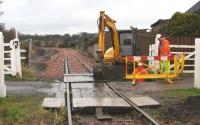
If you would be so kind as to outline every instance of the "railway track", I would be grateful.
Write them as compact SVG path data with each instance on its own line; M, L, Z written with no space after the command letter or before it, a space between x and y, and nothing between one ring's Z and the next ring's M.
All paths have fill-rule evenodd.
M135 111L137 112L140 117L141 115L141 119L145 120L145 122L146 124L148 121L148 125L150 124L151 125L160 125L157 122L146 113L134 103L124 94L116 89L111 85L109 81L101 81L101 82L109 87L114 93L125 101L131 106L131 110ZM72 104L71 105L72 100L71 97L72 99L71 92L71 83L69 83L71 82L67 83L67 103L68 119L68 125L73 125L72 114L71 108ZM92 73L93 71L93 69L89 66L77 56L74 53L73 57L77 59L77 61L79 61L81 65L85 68L88 73ZM70 70L68 62L68 60L65 60L65 72L66 74L70 74Z

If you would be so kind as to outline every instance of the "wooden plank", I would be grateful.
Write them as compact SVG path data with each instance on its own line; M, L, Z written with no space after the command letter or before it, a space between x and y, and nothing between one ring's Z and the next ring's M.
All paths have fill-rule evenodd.
M195 65L194 64L192 65L186 64L183 66L188 67L194 67Z
M77 108L80 107L78 108L93 107L130 107L130 105L125 101L121 98L73 98L73 108Z
M45 98L42 104L42 107L45 108L60 108L65 107L65 98Z
M170 52L173 54L182 54L183 52ZM190 54L194 52L192 52L184 52L186 54Z
M116 97L116 98L118 97L108 86L103 83L89 83L85 82L87 83L72 83L71 86L72 90L72 94L73 98L98 98L107 97L111 98L112 97Z
M190 60L190 61L194 61L196 59L192 58L187 58L189 59L185 59L185 61Z
M121 98L120 97L118 98L73 98L73 108L77 108L94 107L131 107L128 103ZM160 103L149 97L145 96L142 96L138 97L133 97L129 99L138 106L156 106L160 105Z
M194 73L194 70L183 70L183 73Z
M195 46L193 45L170 45L170 48L195 48Z
M160 103L149 97L143 96L141 97L134 97L129 99L136 104L138 106L156 106L160 105Z
M93 74L64 74L64 82L66 83L70 83L68 82L73 83L88 82L94 81Z

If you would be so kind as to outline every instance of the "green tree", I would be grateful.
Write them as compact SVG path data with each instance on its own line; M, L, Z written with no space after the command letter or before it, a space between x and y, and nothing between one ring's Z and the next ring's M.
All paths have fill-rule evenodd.
M182 13L176 12L171 18L169 21L168 25L167 25L162 29L161 30L162 33L167 35L174 36L192 35L199 35L200 33L200 15L198 14L186 13Z
M67 33L62 36L64 44L64 47L70 47L70 43L72 40L72 38L70 34Z

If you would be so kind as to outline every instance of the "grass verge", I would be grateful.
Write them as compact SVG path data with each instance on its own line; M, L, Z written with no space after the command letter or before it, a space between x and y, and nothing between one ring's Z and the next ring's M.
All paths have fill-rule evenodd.
M162 94L169 97L169 96L172 97L177 97L181 99L185 99L190 96L193 96L200 95L200 89L193 88L190 88L186 89L181 89L167 90L162 92Z
M20 78L17 76L5 75L5 79L8 80L16 80L17 81L22 80L29 81L33 81L37 80L36 76L34 74L31 69L26 68L22 68L22 78Z
M65 114L64 110L58 110L60 111L52 110L48 110L42 109L41 104L43 100L44 97L42 96L36 96L38 97L30 96L26 96L22 97L12 97L0 98L0 125L13 125L11 124L18 125L49 125L53 124L60 125L64 124L65 118Z

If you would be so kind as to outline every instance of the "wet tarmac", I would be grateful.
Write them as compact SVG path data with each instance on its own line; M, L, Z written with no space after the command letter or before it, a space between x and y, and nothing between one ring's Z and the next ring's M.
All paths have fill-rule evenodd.
M10 96L32 95L34 95L38 93L43 93L49 96L52 96L63 97L63 91L65 91L65 84L60 81L49 82L41 81L32 82L30 81L6 81L7 89L7 95ZM119 82L111 82L112 85L118 90L119 90L125 94L129 97L143 94L144 93L150 91L160 91L169 89L188 88L193 88L193 83L194 81L193 76L184 76L184 80L177 80L172 84L167 83L163 80L159 81L146 82L138 84L137 83L134 87L131 83L131 81ZM103 83L73 83L72 86L73 98L77 98L82 97L82 98L99 97L117 97L117 96L108 86ZM60 91L62 93L57 93Z
M7 91L7 96L30 96L39 94L43 94L49 97L55 97L53 96L60 97L64 97L65 88L65 84L59 81L51 82L39 81L35 82L27 81L6 81Z
M194 84L194 76L192 75L185 75L179 80L173 80L174 83L171 84L169 83L165 80L158 79L150 82L146 82L135 84L137 85L133 85L132 86L131 81L119 82L111 82L112 85L116 87L115 88L126 94L126 95L130 97L130 96L134 94L145 95L145 92L156 91L161 91L165 90L178 89L193 88Z
M93 83L71 83L73 103L74 102L73 106L76 107L80 106L81 107L87 107L87 103L89 108L90 107L95 107L95 105L100 106L104 106L111 106L115 107L115 105L118 106L115 101L117 100L121 101L120 105L121 103L124 107L125 103L119 99L122 99L111 89L105 84L102 82L97 82ZM149 82L140 83L133 86L130 81L118 82L112 82L108 83L113 86L118 90L130 98L142 97L149 96L147 92L152 91L161 91L169 89L191 88L193 87L193 78L190 76L184 76L184 79L178 80L174 80L174 83L172 84L167 83L165 80L157 80Z
M102 83L72 83L71 85L73 98L92 98L90 97L96 98L109 97L113 97L117 98L118 97L114 92L114 91L109 88L106 84Z

